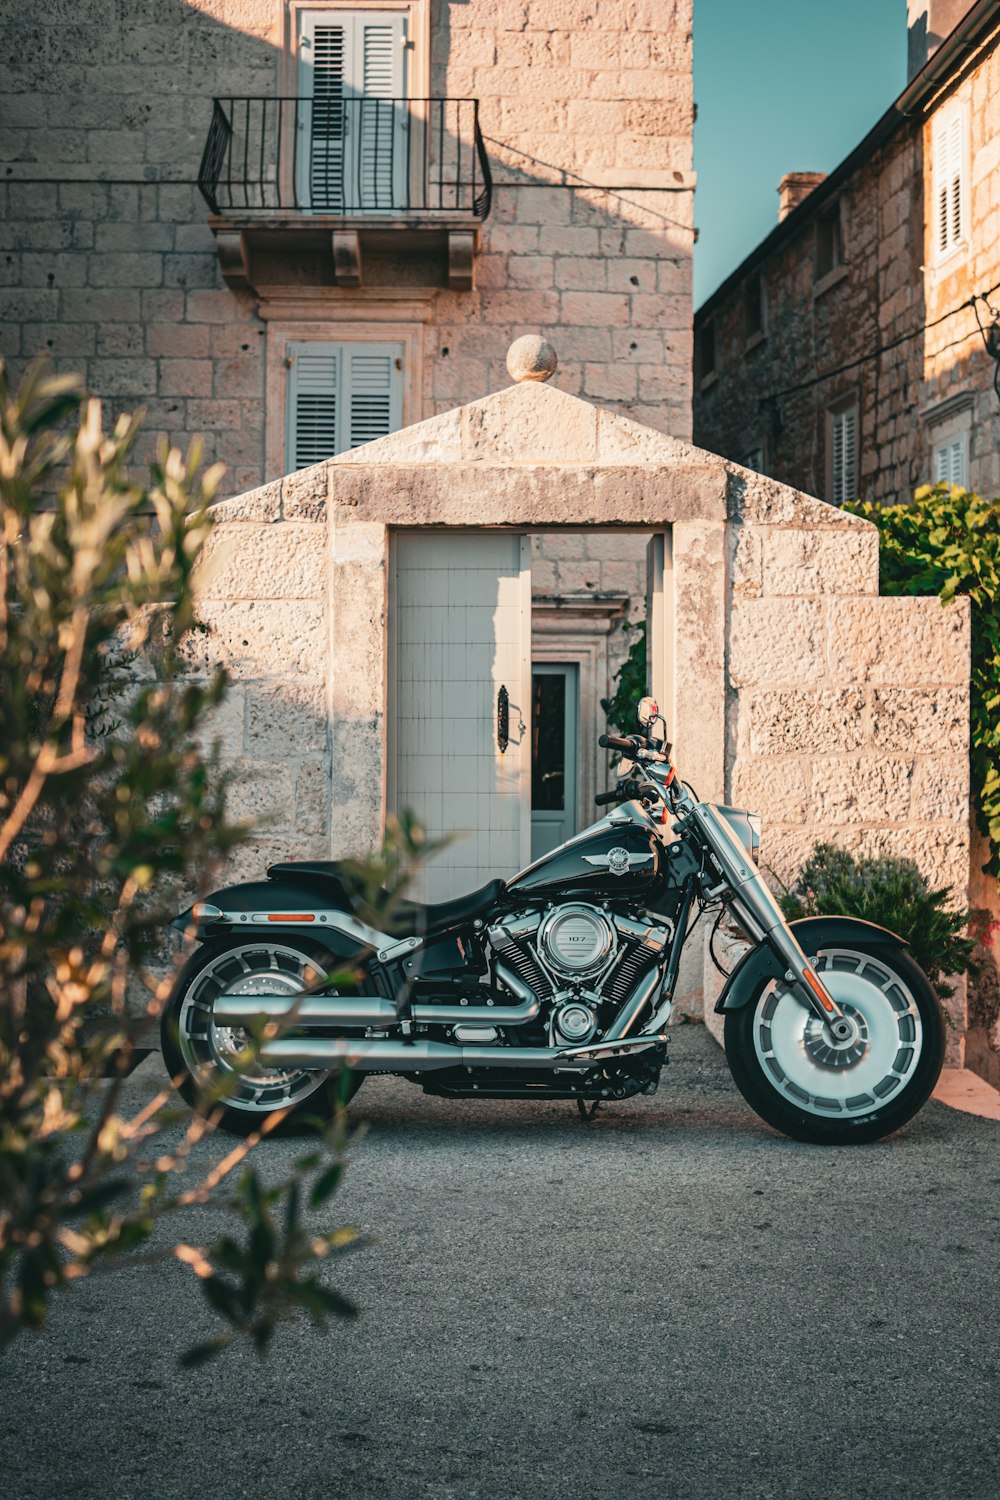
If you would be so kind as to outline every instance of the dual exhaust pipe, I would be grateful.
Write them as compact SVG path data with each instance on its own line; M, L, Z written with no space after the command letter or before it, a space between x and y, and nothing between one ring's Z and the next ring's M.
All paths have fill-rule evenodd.
M638 992L605 1038L579 1046L537 1048L457 1044L400 1037L278 1037L262 1045L259 1060L269 1067L351 1068L367 1072L423 1072L457 1067L585 1071L602 1061L666 1043L661 1030L635 1037L624 1036L642 1005ZM244 1027L273 1021L299 1027L336 1026L385 1031L398 1027L401 1018L393 1001L375 996L341 996L332 994L276 995L220 994L213 1004L213 1024ZM514 1005L411 1005L407 1018L418 1025L522 1025L540 1015L540 1000L513 972L498 964L497 976L519 1001ZM659 973L654 969L641 990L642 1002L654 991Z
M319 1037L274 1040L262 1046L260 1060L268 1067L350 1068L363 1072L421 1073L455 1067L586 1071L602 1061L666 1044L663 1033L607 1042L597 1042L574 1048L524 1048L484 1045L460 1045L425 1040Z

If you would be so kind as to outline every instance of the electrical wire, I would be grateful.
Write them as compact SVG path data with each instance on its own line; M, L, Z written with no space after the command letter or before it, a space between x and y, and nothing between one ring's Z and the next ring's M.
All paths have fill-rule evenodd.
M961 312L971 308L979 321L978 302L982 301L993 317L992 327L997 327L998 352L994 356L987 342L986 347L992 358L1000 360L1000 329L996 314L989 301L990 297L1000 290L999 282L984 293L974 293L966 300L917 328L911 330L855 359L804 382L768 394L760 399L762 404L776 401L784 397L814 388L839 375L846 373L874 360L947 321ZM1000 400L1000 362L994 382ZM980 324L985 343L987 332Z

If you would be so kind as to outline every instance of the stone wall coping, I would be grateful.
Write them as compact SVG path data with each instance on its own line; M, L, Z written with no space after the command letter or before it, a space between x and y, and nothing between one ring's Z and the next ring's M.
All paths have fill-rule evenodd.
M330 466L330 498L337 527L378 521L385 525L500 526L587 528L625 526L646 528L690 522L725 523L725 472L698 464L628 466L480 464L457 472L432 466L381 463L378 467Z

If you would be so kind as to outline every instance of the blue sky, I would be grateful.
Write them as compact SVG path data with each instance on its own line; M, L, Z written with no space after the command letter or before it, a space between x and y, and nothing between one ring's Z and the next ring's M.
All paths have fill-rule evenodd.
M786 171L830 171L866 133L906 84L906 0L836 0L835 5L801 0L694 0L694 82L698 116L693 139L698 179L694 216L700 235L694 251L694 300L697 307L777 222L777 185Z

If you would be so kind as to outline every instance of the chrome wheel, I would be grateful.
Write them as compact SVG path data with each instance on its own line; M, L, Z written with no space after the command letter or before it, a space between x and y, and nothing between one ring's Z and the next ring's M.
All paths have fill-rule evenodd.
M847 1119L870 1115L903 1089L918 1069L923 1047L923 1025L914 994L891 960L844 948L826 950L813 960L826 986L853 1024L850 1036L841 1043L788 985L777 984L758 1001L753 1020L753 1045L760 1065L774 1088L800 1111L818 1117Z
M307 955L289 946L261 940L230 948L214 956L192 976L180 1000L177 1017L179 1047L186 1069L196 1078L207 1067L233 1078L233 1088L224 1101L229 1109L265 1114L296 1105L323 1086L330 1074L325 1070L266 1068L258 1064L241 1073L237 1060L250 1039L241 1028L214 1025L213 1015L215 1000L223 993L248 995L265 994L294 995L323 978L323 969Z

